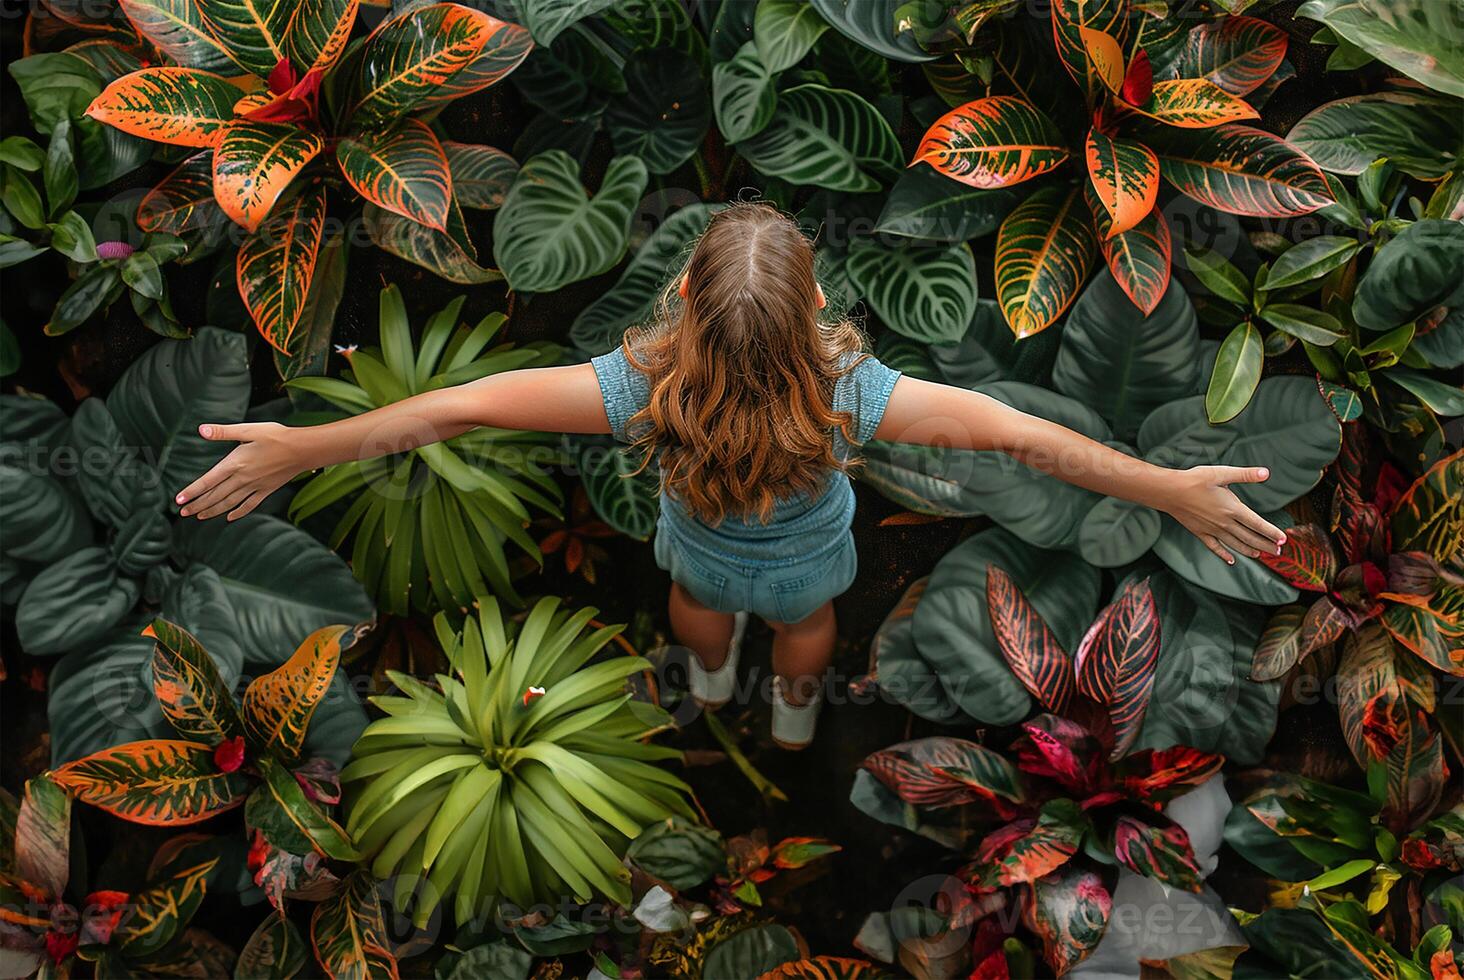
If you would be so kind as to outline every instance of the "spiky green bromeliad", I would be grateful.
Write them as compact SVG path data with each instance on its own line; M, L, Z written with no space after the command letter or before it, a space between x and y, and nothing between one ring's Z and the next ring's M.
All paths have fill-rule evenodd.
M493 599L479 600L479 614L455 634L443 613L434 620L438 636L453 668L452 675L436 675L441 691L397 671L388 675L405 696L376 696L370 700L387 715L365 729L341 778L350 784L348 827L378 878L396 878L399 903L425 877L414 918L422 924L452 894L456 921L466 922L497 902L523 907L568 896L584 902L597 894L624 905L630 902L629 874L619 858L628 842L649 824L677 814L692 817L686 783L651 763L680 756L677 751L641 741L670 724L662 709L631 698L626 678L650 668L644 657L622 656L591 662L622 626L585 630L597 610L562 611L556 598L539 600L512 638ZM530 687L544 688L542 696L525 698Z

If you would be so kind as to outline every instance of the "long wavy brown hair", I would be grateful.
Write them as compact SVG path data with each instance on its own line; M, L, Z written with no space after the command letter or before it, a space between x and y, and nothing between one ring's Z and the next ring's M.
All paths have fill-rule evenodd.
M768 521L778 500L795 494L820 492L832 470L845 465L833 455L833 435L837 428L853 443L852 417L832 408L834 384L856 361L863 342L857 328L845 318L820 318L812 244L793 220L767 204L741 203L716 212L685 265L686 296L678 294L682 276L676 276L661 297L655 322L627 334L624 344L629 362L651 380L650 402L627 425L636 446L659 459L664 489L697 518L714 526L728 514Z

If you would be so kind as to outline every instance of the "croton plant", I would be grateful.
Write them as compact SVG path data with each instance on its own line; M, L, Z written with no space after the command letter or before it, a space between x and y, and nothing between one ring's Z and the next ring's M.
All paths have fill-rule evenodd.
M1163 813L1163 805L1219 772L1223 757L1183 747L1141 751L1112 764L1103 742L1079 723L1048 713L1026 721L1005 754L985 745L954 737L931 737L897 744L867 757L856 782L853 801L873 817L941 839L965 851L968 861L954 874L964 888L948 915L947 928L977 927L978 947L998 921L1011 921L1012 911L1039 941L1047 963L1061 976L1093 951L1106 930L1117 866L1189 891L1199 891L1203 874L1184 828ZM1000 937L991 948L978 951L978 973L982 956L1003 957Z
M1146 314L1156 307L1168 287L1172 250L1170 228L1157 204L1161 175L1183 193L1216 210L1256 217L1283 217L1309 213L1332 201L1323 174L1302 151L1244 121L1259 116L1245 98L1260 89L1281 67L1288 42L1280 28L1250 16L1225 16L1187 32L1184 19L1153 15L1129 0L1057 0L1051 6L1051 36L1037 38L1023 19L987 19L1015 3L966 5L986 11L947 47L955 63L973 68L1001 92L963 102L928 128L914 158L957 180L981 189L1006 188L1057 171L1073 157L1081 160L1086 174L1039 188L1004 219L996 241L996 286L1005 320L1018 337L1028 337L1050 327L1077 297L1100 250L1125 294ZM1054 55L1082 92L1085 113L1073 113L1071 96L1049 84L1054 73L1034 69ZM936 75L937 90L946 96L971 90L977 78L963 77L943 89Z
M366 224L375 241L404 257L457 281L482 283L498 275L479 266L460 211L477 200L457 189L501 161L493 148L444 142L429 122L446 103L493 85L517 66L533 46L527 30L456 3L412 4L388 16L367 37L350 40L359 0L336 0L262 7L247 0L129 1L121 5L132 25L166 61L118 77L90 104L87 115L129 135L196 150L142 200L136 219L145 232L202 233L230 220L245 233L235 259L239 295L262 336L280 352L291 352L325 240L330 192L348 189L367 201Z

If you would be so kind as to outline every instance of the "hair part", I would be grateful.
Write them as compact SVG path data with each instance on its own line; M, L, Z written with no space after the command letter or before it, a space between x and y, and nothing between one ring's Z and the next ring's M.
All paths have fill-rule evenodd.
M863 345L859 330L846 318L821 323L812 244L792 219L766 203L733 204L714 214L682 271L661 295L655 322L627 333L623 345L629 362L651 380L650 402L628 424L634 445L659 459L663 488L697 518L715 526L728 514L768 521L777 502L790 495L819 493L832 471L846 466L833 454L833 433L837 428L853 444L853 418L832 408L835 381L853 366ZM678 294L683 275L688 283L684 301Z

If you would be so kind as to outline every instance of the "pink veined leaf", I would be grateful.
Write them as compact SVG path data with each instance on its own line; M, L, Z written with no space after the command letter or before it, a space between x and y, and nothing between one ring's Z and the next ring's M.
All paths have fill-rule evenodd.
M1076 656L1078 690L1091 699L1108 706L1114 730L1113 758L1120 758L1138 737L1151 695L1160 646L1160 619L1149 581L1145 579L1127 585L1118 599L1103 610L1082 640Z

